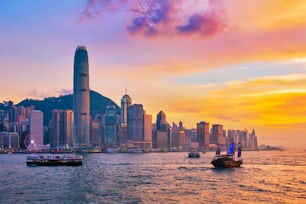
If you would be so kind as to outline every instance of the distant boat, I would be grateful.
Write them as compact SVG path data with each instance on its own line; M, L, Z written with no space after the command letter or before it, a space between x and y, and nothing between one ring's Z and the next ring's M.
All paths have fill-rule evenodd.
M103 152L108 153L118 153L120 150L120 148L108 148Z
M219 168L230 168L241 167L239 166L243 163L242 159L235 160L233 155L217 155L212 159L211 163L214 167Z
M189 158L200 158L200 153L198 152L189 152L188 155Z
M83 157L78 155L70 154L56 154L38 155L34 154L36 155L31 155L27 157L27 159L26 164L29 166L77 166L82 165L82 163Z

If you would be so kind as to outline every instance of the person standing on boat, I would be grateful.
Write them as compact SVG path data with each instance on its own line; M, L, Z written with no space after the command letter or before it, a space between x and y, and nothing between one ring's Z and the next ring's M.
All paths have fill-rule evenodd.
M219 143L217 144L216 155L220 155L221 151L219 145Z
M239 159L241 156L241 143L239 141L237 151L238 152L237 155Z

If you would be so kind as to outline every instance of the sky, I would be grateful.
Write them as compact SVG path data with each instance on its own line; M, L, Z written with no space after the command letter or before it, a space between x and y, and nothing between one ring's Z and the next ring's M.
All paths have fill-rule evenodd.
M119 105L126 89L132 99L132 103L143 104L146 114L152 114L154 123L158 111L163 110L169 123L182 121L186 128L195 128L197 122L204 121L214 124L223 124L225 129L255 129L259 144L279 145L306 149L306 1L302 0L291 1L287 0L113 0L26 0L0 0L0 101L12 100L17 103L26 98L38 99L72 93L73 77L73 60L76 47L80 45L86 46L89 56L90 88L111 99Z

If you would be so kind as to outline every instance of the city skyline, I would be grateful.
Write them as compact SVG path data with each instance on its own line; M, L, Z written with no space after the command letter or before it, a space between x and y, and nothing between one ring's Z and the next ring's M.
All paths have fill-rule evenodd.
M306 71L305 12L306 2L297 1L293 4L287 1L270 1L266 3L262 0L249 2L219 1L190 1L191 3L177 3L178 7L173 6L173 1L150 1L159 3L158 7L143 12L145 17L131 11L139 1L113 1L112 5L104 1L81 1L67 1L59 3L55 1L34 2L4 1L0 9L1 45L0 51L1 87L1 100L10 100L17 102L29 97L41 99L46 97L69 93L73 90L73 53L77 45L86 45L90 58L90 88L114 100L118 105L126 87L134 103L144 104L147 113L152 114L154 122L157 113L162 110L166 113L168 121L178 123L181 119L188 128L195 128L198 122L206 121L212 124L222 123L226 129L233 127L240 129L246 128L250 131L254 128L260 139L260 143L304 148L306 143ZM205 17L210 21L211 30L203 30ZM140 24L134 24L140 19L144 21ZM142 5L138 5L137 9L144 9Z

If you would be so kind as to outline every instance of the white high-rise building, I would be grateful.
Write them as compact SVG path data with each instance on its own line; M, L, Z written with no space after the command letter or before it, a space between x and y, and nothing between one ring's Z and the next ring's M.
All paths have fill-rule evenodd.
M32 110L30 113L30 141L28 141L32 144L41 145L43 145L43 112L39 110Z

